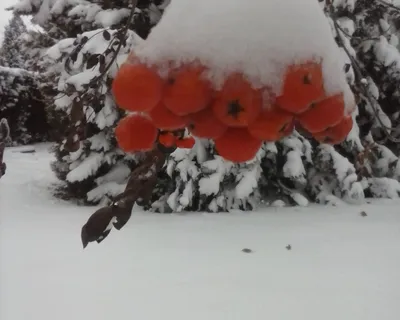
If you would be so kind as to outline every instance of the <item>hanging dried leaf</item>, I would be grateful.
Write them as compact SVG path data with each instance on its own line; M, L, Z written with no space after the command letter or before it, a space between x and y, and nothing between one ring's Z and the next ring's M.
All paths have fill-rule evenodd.
M81 38L81 45L82 45L86 44L89 39L87 36L85 36Z
M100 55L98 54L94 54L90 56L87 61L86 65L86 69L91 69L95 67L99 62L99 57Z
M70 114L71 122L74 123L75 123L83 119L84 117L83 106L81 100L77 99L75 99L72 105Z
M103 33L103 38L108 41L111 39L111 34L106 30L104 30Z
M64 147L66 151L71 152L76 152L80 147L80 142L77 133L73 130L72 129L67 138L67 140Z
M104 73L106 68L106 63L105 56L103 55L99 55L99 61L100 65L99 69L100 73Z
M77 60L78 52L79 52L78 50L74 50L71 54L69 58L74 62L78 61Z

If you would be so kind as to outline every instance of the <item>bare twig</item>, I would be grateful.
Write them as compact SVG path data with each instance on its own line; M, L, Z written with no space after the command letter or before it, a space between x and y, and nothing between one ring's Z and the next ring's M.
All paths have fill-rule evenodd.
M351 35L338 24L338 29L349 39L357 39L362 40L362 42L373 40L375 41L379 41L381 39L378 37L370 37L366 38L358 37ZM388 34L391 30L393 28L389 27L387 30L383 31L383 34L381 35L385 35Z
M121 50L122 45L123 41L122 41L125 36L126 38L127 32L128 34L130 24L131 24L133 19L136 6L137 6L138 0L132 0L130 7L131 10L130 15L124 29L123 30L118 46L111 60L103 72L102 75L98 76L100 77L104 76L109 70L116 59L120 50Z
M135 11L138 1L139 0L131 0L131 4L129 5L130 13L128 19L122 29L116 32L116 34L113 40L111 40L111 43L115 41L115 40L119 40L118 45L111 58L111 59L100 73L91 80L88 87L84 91L79 93L76 99L80 100L84 100L85 96L91 88L95 88L98 87L98 83L103 80L109 71L116 60L120 52L124 42L125 37L126 38L129 31L129 28L133 20ZM78 53L90 39L108 29L103 29L96 33L84 42L80 44L70 53L65 62L65 69L70 72L69 64L71 59L71 56ZM84 117L90 119L94 112L94 110L88 115L87 113ZM74 127L72 130L76 129L74 123ZM109 50L110 45L109 45L107 50ZM90 101L85 102L91 102ZM83 103L82 106L83 109Z
M399 12L400 12L400 7L398 7L394 5L383 0L375 0L378 2L385 6L386 6L395 10Z
M355 71L360 85L359 87L362 88L363 94L366 98L372 109L376 118L381 126L384 133L386 137L386 140L390 140L392 142L396 143L400 143L400 139L396 139L389 131L393 131L393 129L386 126L382 121L380 117L379 112L376 107L374 101L375 100L371 95L367 87L369 83L362 80L366 78L362 74L361 68L355 58L353 57L344 43L340 33L341 29L339 24L338 24L333 5L330 5L330 9L331 17L333 21L336 33L337 33L339 43L349 58L353 67L354 71Z

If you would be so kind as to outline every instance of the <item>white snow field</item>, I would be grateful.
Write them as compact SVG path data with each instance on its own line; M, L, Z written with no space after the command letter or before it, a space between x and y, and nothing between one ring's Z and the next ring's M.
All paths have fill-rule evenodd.
M37 153L20 153L21 148L8 148L5 155L8 171L0 181L0 320L105 320L114 319L151 320L169 319L180 320L263 320L267 319L288 320L396 320L400 318L400 204L394 200L382 200L360 206L289 208L271 208L249 213L163 215L136 212L123 230L113 232L101 245L93 244L83 251L80 241L80 228L94 209L75 206L52 198L47 186L55 181L49 167L50 156L46 145L35 145ZM245 248L252 249L252 253L241 252ZM368 214L365 218L359 213L363 210Z

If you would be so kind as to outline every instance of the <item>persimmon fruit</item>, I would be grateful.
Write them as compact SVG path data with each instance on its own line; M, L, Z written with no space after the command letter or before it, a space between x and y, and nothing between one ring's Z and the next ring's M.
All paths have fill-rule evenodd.
M166 131L164 132L160 132L158 138L158 142L164 146L165 147L172 147L176 145L176 138L172 132Z
M115 130L115 134L118 144L123 151L127 152L148 151L153 149L158 133L157 129L149 118L138 114L134 114L126 117L120 120Z
M351 116L350 116L343 118L343 119L340 123L333 127L328 129L329 135L330 136L332 141L336 144L343 142L346 138L352 129L353 125L353 120Z
M344 94L340 93L329 97L321 101L314 104L305 112L297 116L297 118L300 123L305 129L311 133L321 132L328 128L336 125L343 119L345 107L343 95Z
M292 122L287 123L282 129L280 132L280 138L283 138L291 135L293 132L295 128L295 122L293 118L291 121Z
M353 125L353 120L351 116L350 116L343 118L341 122L335 126L327 129L322 132L318 133L314 133L313 136L316 140L322 143L337 144L338 144L344 141L349 133L352 129Z
M215 139L220 137L226 131L228 127L219 120L215 116L211 108L207 108L203 110L190 116L188 128L192 135L202 138Z
M262 109L263 99L261 90L254 89L250 83L240 74L235 73L227 77L221 89L216 93L216 97L212 104L212 108L215 115L221 122L230 127L245 127L247 126L256 120Z
M293 115L290 113L278 108L274 108L269 110L264 110L253 123L249 125L248 129L250 134L256 138L267 141L277 141L282 137L282 133L288 128L291 123L293 119Z
M179 116L175 114L165 107L165 105L161 102L148 112L148 113L154 124L158 128L162 130L174 130L184 128L187 124L188 118L184 116Z
M192 65L185 65L177 69L171 71L168 77L163 96L163 102L168 109L177 115L182 116L197 112L207 107L211 100L213 95L213 91L211 83L206 79L202 75L205 70L204 67Z
M292 65L287 68L284 78L282 94L276 99L276 101L282 109L296 114L304 112L312 104L324 98L325 94L322 67L321 63L311 61L305 63Z
M143 64L136 64L125 63L121 67L112 83L112 89L117 105L121 108L129 111L142 112L151 110L154 107L161 101L163 90L163 86L164 84L162 79L155 70L150 68Z
M335 144L332 137L330 137L328 129L327 130L317 133L312 134L312 137L316 140L321 143L334 144Z
M176 139L176 146L179 148L190 149L194 146L195 142L195 139L192 137L184 137L186 138Z
M252 160L256 155L258 151L262 145L263 141L259 139L252 136L246 128L228 128L226 132L220 137L215 140L215 147L219 155L225 159L236 163L240 163Z

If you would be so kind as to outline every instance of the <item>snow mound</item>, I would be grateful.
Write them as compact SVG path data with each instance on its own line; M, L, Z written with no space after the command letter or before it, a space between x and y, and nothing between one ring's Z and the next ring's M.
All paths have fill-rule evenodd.
M158 63L168 61L179 63L198 61L211 70L209 75L216 87L220 86L227 73L241 72L248 77L255 87L268 86L277 94L281 93L283 75L288 65L313 60L322 63L325 87L328 94L344 92L347 112L354 107L354 97L347 83L343 68L345 63L339 49L334 40L331 28L317 0L254 0L250 1L236 0L173 0L166 10L160 22L152 31L147 40L135 49L135 55L149 63Z

